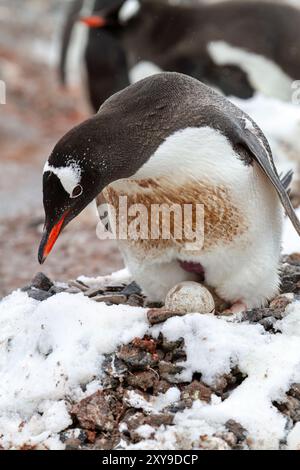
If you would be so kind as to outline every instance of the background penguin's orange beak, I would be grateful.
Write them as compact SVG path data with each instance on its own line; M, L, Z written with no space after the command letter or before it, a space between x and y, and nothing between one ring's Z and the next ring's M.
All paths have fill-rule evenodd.
M49 231L46 227L39 247L38 256L38 260L40 264L44 264L43 263L51 251L60 233L65 219L68 213L68 211L66 211L55 225Z
M96 15L92 15L90 16L81 17L80 16L79 21L91 28L100 28L106 25L107 23L106 19L100 16Z

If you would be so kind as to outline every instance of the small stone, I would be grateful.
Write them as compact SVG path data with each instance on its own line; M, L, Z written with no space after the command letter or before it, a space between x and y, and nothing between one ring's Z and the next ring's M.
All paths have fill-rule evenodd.
M128 374L127 379L126 378L128 386L137 387L144 391L146 391L152 388L157 384L159 380L159 376L158 375L155 371L152 370L146 371L132 373Z
M175 341L171 341L167 340L167 338L161 335L159 339L161 340L161 346L164 351L168 352L176 350L179 348L183 348L184 346L184 340L183 338L179 338L179 339Z
M199 445L200 449L207 450L230 450L229 446L224 440L214 436L200 436L200 441Z
M270 309L260 308L254 308L254 309L243 312L241 318L242 321L248 321L251 323L256 323L258 322L267 316L270 316Z
M158 363L158 359L155 355L148 352L132 346L133 345L124 345L116 354L118 358L125 362L131 370L144 370L153 367Z
M236 447L237 443L237 438L234 433L233 433L229 431L227 432L219 432L215 434L215 437L217 437L223 440L233 449Z
M104 288L87 288L89 289L85 290L84 295L85 295L91 298L96 296L105 292L103 289Z
M294 297L294 295L292 294L284 294L277 297L270 303L270 307L271 309L279 311L284 312L287 306L293 301Z
M143 307L144 305L144 299L142 296L134 294L130 295L127 301L127 305L132 306Z
M264 328L267 332L268 331L272 330L277 320L275 318L271 317L266 317L268 318L263 318L263 319L259 321L259 325L260 323Z
M170 311L184 313L191 313L195 312L204 314L211 313L215 310L215 304L212 296L208 289L199 283L195 282L188 281L182 282L173 287L167 294L165 302L165 308Z
M182 400L179 400L179 401L170 405L164 409L164 410L174 414L178 412L183 411L187 408L186 402Z
M180 373L184 370L184 368L173 363L164 361L160 361L158 366L160 375L163 379L174 382L174 378L177 383L177 381L175 378L169 377Z
M112 355L107 355L104 360L102 364L102 367L105 372L105 373L114 378L116 378L121 379L127 371L128 370L126 364L114 354Z
M104 288L105 292L110 293L121 293L125 286L124 284L120 284L122 285L117 285L105 286Z
M31 287L33 287L37 289L45 291L49 291L53 286L53 282L44 274L45 273L39 272L34 277L31 282Z
M87 437L87 432L79 428L74 428L63 431L60 434L60 440L64 443L68 440L79 440L80 442L80 444L82 444L86 441Z
M124 295L128 297L132 295L140 295L141 293L141 289L134 281L127 286L120 292Z
M154 308L147 311L147 318L150 324L153 325L163 322L172 317L175 316L185 315L187 313L185 312L177 312L165 309L166 308Z
M50 293L55 295L63 292L66 292L67 289L63 287L59 286L57 286L53 285L49 291Z
M300 400L300 383L293 383L288 393L292 396Z
M182 400L186 400L190 399L194 401L195 400L201 400L206 402L209 403L211 399L212 391L212 390L202 383L203 382L193 380L195 381L192 382L183 389L181 393L181 398Z
M121 304L125 304L127 300L126 296L125 296L121 294L106 294L102 295L98 295L94 297L91 299L97 302L105 302L117 305Z
M114 417L110 405L110 401L108 397L104 394L105 393L101 390L88 397L82 400L71 408L71 413L78 421L81 427L85 429L93 431L97 429L97 430L109 432L113 431L115 424Z
M132 343L133 346L138 348L149 352L153 354L157 352L156 351L157 344L154 339L148 336L144 336L143 338L138 338L138 337L133 340Z
M87 430L86 433L86 437L87 441L91 443L95 443L96 437L96 432L94 431Z
M156 395L159 393L163 393L163 394L167 392L173 385L168 382L167 380L161 379L156 385L154 389L154 394Z
M53 294L44 290L39 289L35 288L31 288L31 289L27 291L28 296L36 300L40 301L44 301L51 297Z
M75 287L79 289L80 291L85 292L89 287L82 282L83 281L75 280L70 280L68 283L70 287Z
M294 422L299 422L300 420L300 401L296 398L293 396L287 396L284 402L277 404L277 408L284 414L290 417L293 421Z
M246 429L241 425L235 421L231 419L232 420L228 420L225 424L225 427L236 436L236 437L239 442L245 440L248 434Z

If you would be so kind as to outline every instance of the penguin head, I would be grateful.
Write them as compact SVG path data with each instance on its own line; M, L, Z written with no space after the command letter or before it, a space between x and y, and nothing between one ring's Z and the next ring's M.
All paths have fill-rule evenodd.
M38 257L41 264L46 259L61 231L72 220L110 184L115 181L132 177L138 173L168 135L183 128L178 115L178 103L186 108L185 95L193 92L200 82L184 75L166 72L148 77L116 93L102 104L97 114L70 130L55 146L44 168L43 183L43 198L45 214L45 223L43 236L40 244ZM156 171L162 172L159 164Z
M38 253L38 261L42 264L52 249L60 233L66 225L82 211L102 190L108 184L122 176L122 165L118 165L114 172L113 157L109 152L110 144L105 129L101 134L101 122L95 122L94 116L70 131L57 143L44 167L43 180L43 200L45 215L44 230Z
M108 31L115 31L116 29L120 29L124 27L130 19L136 15L140 8L140 0L110 0L109 5L105 6L105 5L97 11L93 12L91 15L85 16L80 16L79 21L83 23L90 28L99 28L104 29Z

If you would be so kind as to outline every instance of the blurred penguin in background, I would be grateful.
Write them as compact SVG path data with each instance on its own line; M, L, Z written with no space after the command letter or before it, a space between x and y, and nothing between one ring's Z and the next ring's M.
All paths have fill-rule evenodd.
M82 81L93 110L97 111L102 103L111 95L129 85L129 80L126 56L119 37L121 27L115 19L120 4L120 0L95 0L91 1L75 0L71 2L67 13L62 36L59 70L60 81L64 85L75 82ZM95 16L93 20L86 20L85 25L79 23L79 19L84 15L90 15L86 18L93 18L93 12L101 12L106 17L107 25ZM71 55L78 65L68 67L68 60Z
M170 3L162 0L96 0L87 14L87 2L75 0L71 8L66 25L62 50L61 71L63 77L67 53L70 27L78 18L90 28L85 51L85 61L87 70L89 95L93 107L96 112L105 98L129 84L158 71L177 71L191 76L221 91L226 95L231 95L246 99L251 97L257 92L286 101L290 100L292 91L292 82L300 77L300 10L289 5L264 1L231 0L210 3L206 2L191 4Z

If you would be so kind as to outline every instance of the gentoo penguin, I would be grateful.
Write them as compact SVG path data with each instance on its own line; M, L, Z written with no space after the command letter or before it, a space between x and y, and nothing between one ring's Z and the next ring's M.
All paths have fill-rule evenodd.
M300 10L287 4L274 4L267 1L231 0L211 4L207 2L192 5L172 4L162 0L120 0L115 5L115 37L125 53L129 77L134 77L133 69L143 63L152 63L162 71L175 71L187 74L222 91L226 95L231 95L243 98L250 98L256 91L288 101L292 98L292 82L300 78ZM85 17L85 22L92 28L101 29L99 22L106 28L112 21L102 8L98 13L94 10L94 15ZM124 19L122 12L127 3L133 1L140 6L130 16ZM99 82L105 70L104 62L98 72ZM143 70L148 73L146 65ZM94 68L94 76L98 75Z
M279 286L279 263L283 213L281 204L300 234L300 226L284 186L278 176L267 140L253 120L225 98L197 80L179 73L161 73L142 80L113 95L102 105L97 114L71 130L55 146L44 168L43 183L45 226L38 257L41 264L50 252L60 232L75 217L103 190L106 201L118 212L120 197L126 197L128 205L141 204L149 211L154 205L175 204L181 208L198 204L204 206L204 245L193 250L185 237L178 240L173 229L173 237L165 239L159 234L158 238L147 231L146 237L119 237L118 243L127 266L135 279L150 299L162 301L169 289L178 282L197 278L196 270L184 268L192 264L202 266L206 284L214 288L220 297L233 304L241 304L247 308L260 306L277 293Z
M77 73L84 83L92 108L97 111L102 103L110 96L121 89L130 84L129 79L126 55L119 40L119 32L121 28L115 18L118 12L120 0L93 0L93 2L84 2L84 0L73 0L67 13L62 36L59 69L59 74L60 80L63 85L67 85L69 80L71 81L73 77L68 78L67 67L70 43L72 43L74 27L82 16L82 22L89 26L87 37L80 37L77 45L82 51L78 54L83 57L76 58L83 63L83 68L79 74L76 70L71 70L71 74ZM99 18L91 16L95 11L100 12L105 18L105 22ZM84 20L83 13L91 15Z

